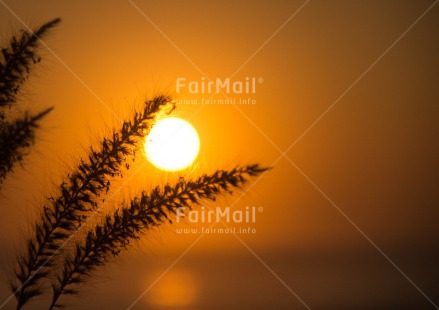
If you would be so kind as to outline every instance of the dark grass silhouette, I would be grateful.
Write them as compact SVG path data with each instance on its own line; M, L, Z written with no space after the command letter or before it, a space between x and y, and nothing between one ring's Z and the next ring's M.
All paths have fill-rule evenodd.
M98 205L97 200L100 194L109 190L111 177L121 173L121 167L127 156L135 154L138 140L148 134L157 115L166 107L173 106L170 102L171 98L164 96L158 96L151 100L146 102L142 111L135 113L131 120L125 121L119 130L113 132L112 137L103 139L98 150L90 147L88 158L81 160L79 164L60 185L58 196L48 198L47 204L43 206L40 218L36 222L33 234L26 242L27 251L18 258L18 267L15 273L16 277L11 283L11 288L14 293L18 303L17 309L19 309L31 299L36 296L41 295L44 291L41 281L49 275L54 263L54 256L62 254L61 244L79 227L82 219L87 213L96 209Z
M169 217L182 207L190 208L201 203L201 199L215 200L216 196L229 192L233 188L240 188L250 179L268 170L255 165L240 167L227 171L219 170L210 175L204 175L197 179L166 186L162 188L157 187L148 193L144 192L103 220L103 222L91 227L84 240L76 242L75 249L66 252L63 248L68 239L81 227L81 222L99 207L98 203L111 187L111 181L114 176L122 176L122 168L128 157L135 156L140 140L148 134L160 113L170 113L175 107L170 97L162 95L145 102L144 108L135 113L108 137L103 139L97 148L90 147L88 154L64 179L56 190L56 194L48 198L46 203L42 206L31 235L26 241L23 253L18 256L14 275L10 281L10 287L17 301L17 310L21 308L34 298L43 294L51 281L53 297L49 308L63 307L57 302L62 295L77 293L77 285L85 282L96 268L107 263L134 240L138 239L150 229L166 221L171 222ZM22 86L30 74L32 65L41 61L37 53L40 38L61 21L56 19L45 24L32 33L24 31L10 40L10 46L1 50L0 65L0 185L17 162L21 162L35 141L35 134L41 121L53 108L46 109L35 115L26 112L23 117L11 121L5 113L16 103Z
M9 123L4 124L0 129L0 186L8 173L12 170L15 163L20 163L29 150L29 149L35 142L35 133L37 128L39 128L39 121L53 109L49 108L33 116L26 113L23 118L19 118Z
M29 75L32 65L41 61L41 59L37 52L39 40L52 28L59 24L61 20L59 18L51 21L45 24L32 33L22 30L20 36L15 36L11 38L9 47L1 48L0 71L0 124L5 120L5 109L16 103L18 95L22 85Z
M32 65L41 61L41 59L37 52L39 45L39 39L47 33L52 28L59 24L60 19L55 19L45 24L32 33L22 30L20 35L12 37L8 47L1 48L0 65L0 185L11 171L16 163L22 163L23 158L29 151L31 147L35 142L35 134L39 126L40 120L50 112L52 108L47 109L33 116L27 111L23 117L12 120L7 119L6 111L11 109L11 106L16 103L22 86L28 77L30 73Z
M144 192L137 198L132 199L130 204L115 211L112 216L107 216L103 222L89 231L83 242L77 242L74 252L65 259L62 271L56 276L52 285L53 291L53 297L50 309L64 306L57 302L62 294L78 294L76 286L86 281L93 271L98 267L108 262L122 250L127 248L131 241L139 239L141 235L147 233L149 229L166 221L170 221L170 215L176 213L179 208L186 208L190 209L195 205L199 205L202 199L214 200L218 195L230 192L230 188L240 188L247 182L249 177L254 177L268 170L257 165L249 165L244 167L238 167L229 171L218 170L210 175L204 175L195 180L180 182L173 186L167 185L162 189L158 187L154 188L149 194Z

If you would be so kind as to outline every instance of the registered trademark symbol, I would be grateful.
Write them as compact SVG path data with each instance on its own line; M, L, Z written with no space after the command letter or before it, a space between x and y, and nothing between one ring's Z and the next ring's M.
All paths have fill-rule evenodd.
M262 208L264 207L258 207L258 212L262 213L264 209Z
M261 84L264 82L264 79L261 77L258 78L258 83Z

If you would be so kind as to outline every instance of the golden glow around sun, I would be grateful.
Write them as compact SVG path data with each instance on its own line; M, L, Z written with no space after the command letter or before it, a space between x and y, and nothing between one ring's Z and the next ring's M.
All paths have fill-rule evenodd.
M176 171L187 167L195 160L198 154L200 145L198 134L192 125L183 119L175 117L170 117L158 121L151 130L150 134L146 137L145 146L145 150L148 160L158 168L169 171Z

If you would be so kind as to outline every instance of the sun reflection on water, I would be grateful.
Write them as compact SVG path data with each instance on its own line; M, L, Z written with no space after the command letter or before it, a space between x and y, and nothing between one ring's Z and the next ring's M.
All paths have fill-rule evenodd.
M197 296L197 284L194 275L186 269L174 269L176 270L171 270L153 286L146 296L148 304L155 306L167 308L182 307L192 305ZM159 274L153 281L158 278Z

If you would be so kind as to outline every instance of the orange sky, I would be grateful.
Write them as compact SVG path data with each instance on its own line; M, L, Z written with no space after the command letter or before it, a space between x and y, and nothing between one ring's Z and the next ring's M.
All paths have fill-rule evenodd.
M287 309L306 308L286 287L291 288L311 308L374 308L412 305L416 308L434 307L419 290L437 303L438 256L432 249L438 246L439 166L438 162L439 114L438 99L439 45L437 39L439 7L434 7L413 25L434 1L311 1L302 6L306 1L134 1L137 8L128 1L15 1L4 1L13 13L0 3L1 42L22 26L16 17L33 28L55 17L62 17L62 23L45 41L50 50L43 49L43 60L25 87L21 105L35 111L52 105L56 108L45 121L35 147L24 163L7 181L0 197L1 258L6 273L13 260L17 242L25 233L37 207L89 145L95 142L118 122L114 115L127 115L146 98L166 90L178 100L210 98L207 94L176 93L176 79L183 77L190 81L231 77L238 81L250 77L262 78L251 98L257 102L253 105L179 105L175 113L193 124L200 136L201 147L195 168L179 173L164 173L149 165L144 165L113 203L158 183L252 162L275 166L234 207L260 206L264 209L253 226L258 233L239 236L251 251L235 237L227 235L206 235L183 256L167 276L193 283L193 298L182 309L266 308ZM78 309L126 309L155 280L154 276L167 268L197 239L198 235L178 235L172 225L166 225L98 274L102 276L83 299L66 299ZM169 309L145 295L133 308ZM382 250L419 288L414 287L370 242ZM0 284L0 305L7 297L5 275ZM239 194L219 202L222 206L234 203ZM230 94L237 99L249 96ZM12 301L4 309L14 309ZM213 99L225 99L220 93Z

